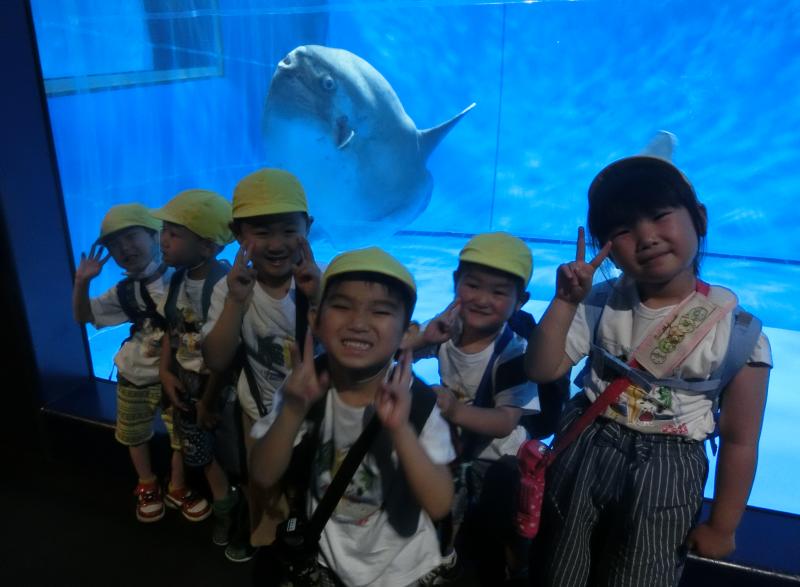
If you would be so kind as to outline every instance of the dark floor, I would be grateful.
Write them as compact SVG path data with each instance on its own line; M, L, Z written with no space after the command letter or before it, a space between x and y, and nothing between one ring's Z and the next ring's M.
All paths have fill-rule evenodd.
M5 508L0 528L3 537L0 549L0 585L63 586L113 585L138 587L168 585L248 585L251 563L236 564L226 561L222 548L211 543L211 519L197 523L188 522L177 511L169 510L161 521L150 524L139 523L135 517L133 489L137 481L124 448L114 442L112 429L52 419L48 423L43 452L31 446L15 446L5 443L0 448L4 462L10 464L10 479L0 479L0 497ZM160 453L168 455L167 446L160 446ZM164 471L165 463L162 457L157 465Z
M235 564L225 560L222 548L211 544L211 519L198 523L189 523L176 511L168 510L164 519L154 524L141 524L135 519L133 490L136 480L128 460L127 451L114 441L112 429L49 415L43 422L39 434L31 437L2 435L0 454L5 464L0 475L0 498L6 510L0 518L0 586L71 586L110 585L142 587L148 585L236 586L250 584L251 563ZM800 579L773 576L742 566L712 563L696 559L689 561L681 587L726 585L735 587L800 585ZM155 466L160 471L166 471L169 452L164 437L156 437ZM800 543L787 545L785 540L778 543L789 554L780 556L782 560L800 560ZM768 542L770 537L757 528L750 540ZM196 485L203 489L203 479L195 479ZM467 576L462 585L475 584Z

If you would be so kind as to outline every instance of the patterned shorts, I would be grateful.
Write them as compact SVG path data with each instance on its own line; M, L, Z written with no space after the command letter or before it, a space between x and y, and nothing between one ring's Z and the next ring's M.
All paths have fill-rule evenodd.
M204 467L213 461L215 454L215 440L213 431L202 428L197 422L197 414L196 405L203 393L208 377L179 367L179 378L184 388L183 402L189 407L187 411L175 410L175 422L183 453L184 463L190 467Z
M116 440L125 446L136 446L148 442L154 434L153 425L156 413L160 411L162 420L168 432L171 447L175 450L179 450L181 445L174 431L171 407L162 409L162 389L160 384L141 386L134 385L122 377L118 377L117 390L117 416L115 436Z

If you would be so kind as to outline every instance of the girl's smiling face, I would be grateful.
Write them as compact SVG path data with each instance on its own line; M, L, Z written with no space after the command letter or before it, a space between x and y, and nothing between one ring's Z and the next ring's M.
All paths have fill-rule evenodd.
M610 255L615 264L628 276L638 283L654 285L667 285L679 276L694 275L694 265L699 249L699 237L692 219L687 209L681 206L667 206L655 210L640 217L612 228L608 236L612 246Z

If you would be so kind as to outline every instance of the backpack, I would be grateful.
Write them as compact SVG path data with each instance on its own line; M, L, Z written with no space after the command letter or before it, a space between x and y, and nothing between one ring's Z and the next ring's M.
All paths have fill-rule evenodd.
M161 264L155 272L147 278L139 280L128 277L117 283L116 292L121 308L131 323L129 335L123 343L131 339L135 334L142 329L148 320L158 328L165 329L166 325L163 317L158 313L156 304L149 293L146 286L161 278L167 270L167 265ZM139 291L146 308L141 308L136 297L136 284L140 286Z
M657 379L645 371L635 370L606 351L595 343L602 314L612 292L612 287L595 287L584 302L587 312L595 322L590 353L585 365L574 380L575 385L582 388L585 376L590 372L595 355L599 354L602 358L602 369L610 368L630 377L634 381L641 381L645 386L660 385L667 387L677 387L690 393L704 394L712 399L712 412L717 425L714 432L709 436L712 452L716 453L716 438L719 434L718 423L722 393L733 378L746 364L758 341L762 328L761 321L738 305L731 310L733 320L726 354L720 365L712 372L707 380L687 381L674 378ZM608 284L613 286L614 280L610 280Z

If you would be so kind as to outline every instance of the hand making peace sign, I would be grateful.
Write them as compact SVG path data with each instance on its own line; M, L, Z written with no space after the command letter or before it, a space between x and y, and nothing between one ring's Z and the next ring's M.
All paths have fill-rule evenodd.
M298 238L298 247L300 255L300 260L293 266L293 273L296 287L310 300L315 300L317 295L321 280L321 273L307 239L302 236Z
M283 388L284 405L293 409L305 415L313 404L322 396L329 387L330 379L328 372L324 371L318 374L315 369L313 339L310 330L307 330L304 343L304 351L301 359L298 343L294 344L291 351L292 369Z
M235 301L242 304L246 302L254 287L257 271L251 266L250 259L250 250L248 244L244 242L241 246L235 257L234 262L227 276L227 280L229 292L229 296Z
M428 323L423 332L423 338L424 344L435 345L442 344L448 340L455 337L457 329L459 328L458 321L461 309L461 298L457 298L448 305L446 309L436 316Z
M587 263L585 259L585 233L583 227L579 227L575 261L560 265L557 271L556 286L556 298L571 304L577 304L584 300L591 289L594 273L609 255L612 244L609 240L593 259Z
M410 390L413 377L411 368L412 354L409 350L403 350L397 363L388 380L382 383L375 397L374 403L377 414L385 428L390 431L397 430L409 420L411 401L411 394Z

